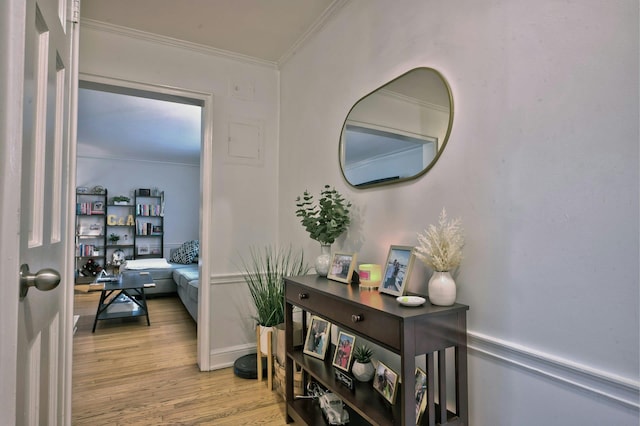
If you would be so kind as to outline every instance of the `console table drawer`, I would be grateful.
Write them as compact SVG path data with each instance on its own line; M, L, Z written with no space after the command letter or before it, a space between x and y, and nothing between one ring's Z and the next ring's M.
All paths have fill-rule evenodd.
M351 303L344 299L337 299L308 288L289 283L286 288L286 297L289 302L302 308L317 313L322 312L321 316L331 322L348 328L359 334L364 335L397 351L400 351L401 322L399 318L389 315L384 312L358 304Z

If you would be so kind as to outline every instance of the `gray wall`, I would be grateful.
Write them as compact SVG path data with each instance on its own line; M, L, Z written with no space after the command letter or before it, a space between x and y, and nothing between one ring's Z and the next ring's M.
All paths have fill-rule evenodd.
M145 84L152 87L171 88L194 95L189 97L199 99L203 96L210 96L209 115L203 118L204 145L201 154L210 160L211 167L202 168L202 196L212 201L209 205L200 206L203 220L203 233L210 243L210 252L200 259L208 265L209 275L200 279L201 289L209 287L208 308L201 323L209 324L209 365L212 369L230 366L239 357L255 350L255 328L249 294L237 266L239 256L247 256L251 245L260 246L277 242L278 163L278 72L273 65L241 57L223 56L213 50L172 39L134 32L96 22L83 22L81 26L80 49L80 78L116 85ZM235 127L247 124L260 129L261 160L249 164L229 154ZM248 98L239 97L230 89L237 86L254 89Z
M324 183L334 185L354 204L354 224L333 248L359 252L358 261L383 263L390 244L416 245L416 233L435 221L443 206L453 217L461 217L466 233L465 257L457 277L459 302L470 305L468 324L470 332L470 408L472 425L638 425L639 314L638 7L638 1L523 1L353 0L281 68L280 181L279 229L281 243L303 244L308 254L319 254L318 244L310 240L295 216L295 198L306 189L318 193ZM406 71L422 65L440 70L452 86L455 114L451 139L437 165L420 180L397 186L364 190L349 188L341 176L337 158L340 129L351 106L364 95ZM424 294L430 272L419 262L409 288Z
M118 195L129 196L134 203L133 192L136 188L157 188L165 193L165 207L164 230L165 258L169 259L169 249L177 247L187 240L198 239L199 235L198 223L200 186L199 177L199 166L181 164L140 161L124 159L119 160L100 158L79 157L77 163L77 181L79 186L86 186L90 188L98 184L107 188L109 198Z

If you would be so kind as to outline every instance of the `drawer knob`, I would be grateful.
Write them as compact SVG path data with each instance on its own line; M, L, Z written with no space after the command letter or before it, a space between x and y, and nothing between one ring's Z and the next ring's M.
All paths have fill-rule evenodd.
M360 322L364 320L364 316L355 314L351 316L351 321L355 323Z
M306 299L308 298L308 294L306 293L299 293L299 295L298 296L300 300Z

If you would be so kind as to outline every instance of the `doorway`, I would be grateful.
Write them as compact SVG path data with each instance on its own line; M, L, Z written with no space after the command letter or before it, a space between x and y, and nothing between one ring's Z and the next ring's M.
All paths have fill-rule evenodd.
M198 239L200 243L199 277L209 277L208 263L201 260L208 258L209 248L207 241L210 214L211 136L212 95L204 93L81 74L79 84L78 111L77 186L100 185L108 189L108 196L125 195L139 188L156 188L164 190L166 207L173 203L173 220L169 222L165 219L163 257L169 259L171 250L187 240ZM209 289L202 278L198 290L198 365L203 372L209 370ZM147 177L156 169L155 179ZM185 205L183 211L175 207ZM111 260L104 256L105 263Z

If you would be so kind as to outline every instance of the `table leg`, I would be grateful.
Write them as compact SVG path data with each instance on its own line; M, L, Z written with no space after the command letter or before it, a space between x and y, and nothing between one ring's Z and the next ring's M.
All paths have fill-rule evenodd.
M98 319L99 316L102 311L101 309L102 307L108 291L102 290L96 313L94 320L92 331L93 334L95 331Z
M150 321L148 307L146 299L146 296L144 291L144 287L140 289L142 297L144 308L147 320L147 325L150 326Z

